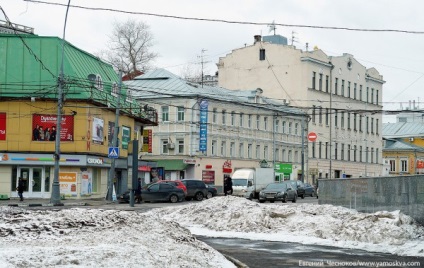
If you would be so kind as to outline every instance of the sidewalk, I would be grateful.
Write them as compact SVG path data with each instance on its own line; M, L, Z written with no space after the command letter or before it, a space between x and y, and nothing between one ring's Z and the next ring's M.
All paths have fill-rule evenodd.
M19 201L19 198L12 198L8 200L0 200L0 206L28 207L42 207L49 206L51 207L55 205L50 203L50 199L44 199L32 198L24 199L24 201ZM109 201L102 198L98 199L68 199L60 200L61 204L56 206L96 206L111 205L115 205L119 204L118 201L114 202L110 201Z

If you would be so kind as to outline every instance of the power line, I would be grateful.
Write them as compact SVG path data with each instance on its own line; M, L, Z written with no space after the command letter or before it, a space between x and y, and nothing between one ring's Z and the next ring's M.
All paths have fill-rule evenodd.
M89 10L100 11L106 11L137 15L142 15L183 20L190 20L212 22L216 22L232 24L255 25L268 26L269 22L264 23L262 22L234 21L227 20L221 19L212 19L193 17L187 17L171 15L160 14L140 12L119 10L117 9L104 8L94 7L89 7L74 5L70 5L71 7ZM420 34L424 34L424 31L398 30L400 29L376 29L354 28L345 27L327 26L306 25L298 24L290 24L274 23L275 26L287 27L308 28L320 29L335 30L359 31L368 32L393 32L397 33ZM33 0L23 0L27 2L46 4L49 5L68 6L65 4L57 3L41 1Z

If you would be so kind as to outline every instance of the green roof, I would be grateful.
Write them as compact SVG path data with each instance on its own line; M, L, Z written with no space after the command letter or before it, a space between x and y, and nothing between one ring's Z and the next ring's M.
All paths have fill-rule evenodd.
M63 71L65 83L63 87L64 99L69 100L92 102L97 105L115 108L117 104L117 95L112 93L112 87L119 85L119 77L111 65L88 53L57 37L45 37L33 35L0 34L0 99L23 99L38 98L46 100L58 100L58 80L62 59L62 45L64 49ZM144 111L140 109L140 105L127 96L128 91L122 83L120 103L120 108L122 112L134 117L147 117ZM87 78L90 73L102 79L98 86Z

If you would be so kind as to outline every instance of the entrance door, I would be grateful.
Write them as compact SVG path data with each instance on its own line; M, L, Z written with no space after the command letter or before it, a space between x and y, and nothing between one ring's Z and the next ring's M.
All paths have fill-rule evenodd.
M46 197L45 190L46 189L44 183L46 182L43 180L44 176L44 168L40 167L21 167L18 171L19 176L22 177L25 183L24 193L24 197Z

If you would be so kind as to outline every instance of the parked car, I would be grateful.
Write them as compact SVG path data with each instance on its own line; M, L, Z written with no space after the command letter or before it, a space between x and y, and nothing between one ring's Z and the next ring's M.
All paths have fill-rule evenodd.
M303 200L305 196L305 192L304 183L299 180L288 180L283 182L283 183L290 185L292 189L296 190L297 194L297 196L302 198Z
M217 194L217 189L213 186L215 185L206 184L208 192L206 198L208 199L216 196Z
M185 185L179 180L161 180L157 182L160 183L168 183L177 187L178 188L182 189L184 192L186 196L187 194L187 189Z
M308 183L304 183L305 195L308 196L314 197L316 195L315 190L315 188Z
M206 184L202 181L197 179L185 179L181 181L186 187L187 191L186 200L194 199L198 201L202 201L205 197L207 197L208 192Z
M259 202L262 203L269 201L273 203L276 201L283 201L281 202L285 203L288 201L293 201L291 202L295 203L297 199L297 194L295 189L291 188L290 184L284 183L269 183L264 189L260 191L259 196Z
M141 190L141 200L145 202L162 201L174 203L184 200L185 195L183 190L173 185L166 183L155 183L150 185L146 188ZM124 202L129 203L130 199L130 191L127 191L119 197L119 202Z

